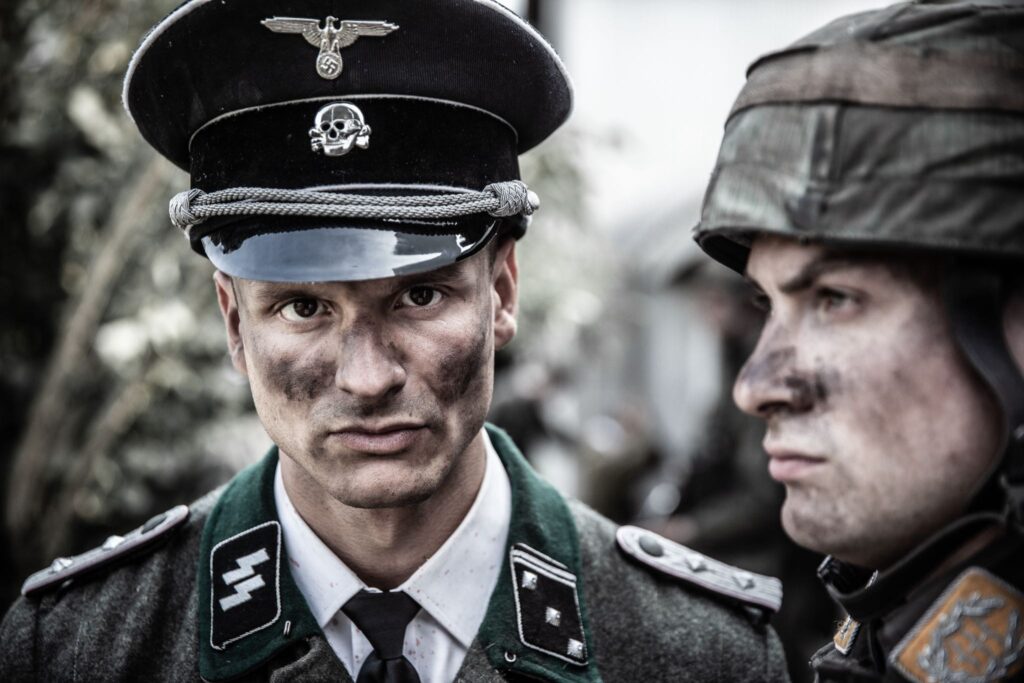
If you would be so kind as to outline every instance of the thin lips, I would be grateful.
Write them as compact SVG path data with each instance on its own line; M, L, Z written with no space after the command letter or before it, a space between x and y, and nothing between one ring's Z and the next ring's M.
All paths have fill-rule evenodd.
M426 426L421 423L404 422L402 423L392 423L380 425L373 425L359 424L349 425L332 431L332 433L342 434L343 433L353 433L379 435L400 431L418 429Z
M817 463L822 463L826 460L818 456L809 456L802 453L794 453L791 451L768 451L768 456L769 460L808 460Z
M763 447L770 459L799 459L815 461L823 461L826 459L820 456L810 455L797 451L787 450L780 448L766 445Z

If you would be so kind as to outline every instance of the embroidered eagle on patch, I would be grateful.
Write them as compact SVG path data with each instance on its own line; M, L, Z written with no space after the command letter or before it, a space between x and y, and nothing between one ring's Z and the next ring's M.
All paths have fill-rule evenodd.
M284 17L273 17L262 20L261 24L273 32L301 34L311 46L318 47L320 51L316 61L317 74L325 79L334 80L342 73L343 63L340 50L351 45L360 37L382 37L399 28L396 24L384 21L341 20L329 15L322 24L316 19Z

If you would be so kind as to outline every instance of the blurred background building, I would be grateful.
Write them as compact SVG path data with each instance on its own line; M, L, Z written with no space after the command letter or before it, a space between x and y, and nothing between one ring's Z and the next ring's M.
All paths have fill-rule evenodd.
M563 56L576 85L576 109L571 123L523 160L523 177L542 197L543 207L519 248L522 280L520 335L500 356L493 420L511 431L539 470L564 491L588 502L618 521L641 523L738 566L783 577L788 597L777 625L786 639L797 681L813 646L824 642L836 617L812 575L817 558L790 545L778 525L780 490L767 476L759 426L742 416L729 401L730 384L760 326L740 279L707 262L690 238L729 108L752 58L788 43L832 18L880 5L870 0L524 0L507 3L539 26ZM187 185L186 175L149 152L120 109L120 84L128 59L144 32L180 0L6 0L0 6L0 219L5 242L0 249L0 439L5 516L0 605L10 604L25 576L58 555L80 552L174 504L189 501L264 454L269 442L251 408L247 386L228 364L207 261L193 255L166 217L166 200Z

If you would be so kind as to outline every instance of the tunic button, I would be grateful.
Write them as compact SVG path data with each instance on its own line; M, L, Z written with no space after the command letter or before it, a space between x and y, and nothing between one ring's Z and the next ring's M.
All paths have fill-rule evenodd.
M659 557L664 554L664 550L661 544L652 536L645 535L640 537L639 544L642 550L653 557Z
M160 525L167 517L167 513L161 513L147 521L143 526L141 530L141 534L147 534Z

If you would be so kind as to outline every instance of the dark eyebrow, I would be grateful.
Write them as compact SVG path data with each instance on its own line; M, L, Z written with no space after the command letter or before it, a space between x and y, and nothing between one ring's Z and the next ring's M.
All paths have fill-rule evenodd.
M784 294L794 294L807 289L812 286L817 279L826 273L836 270L862 265L865 259L859 258L855 255L826 252L805 264L798 273L781 284L778 289Z
M396 278L397 289L404 289L419 283L428 282L443 284L453 282L465 278L468 270L462 266L463 262L458 262L435 270L400 276Z
M253 300L258 305L264 305L288 299L312 298L316 296L315 285L299 285L291 283L261 282L250 287L245 297Z

